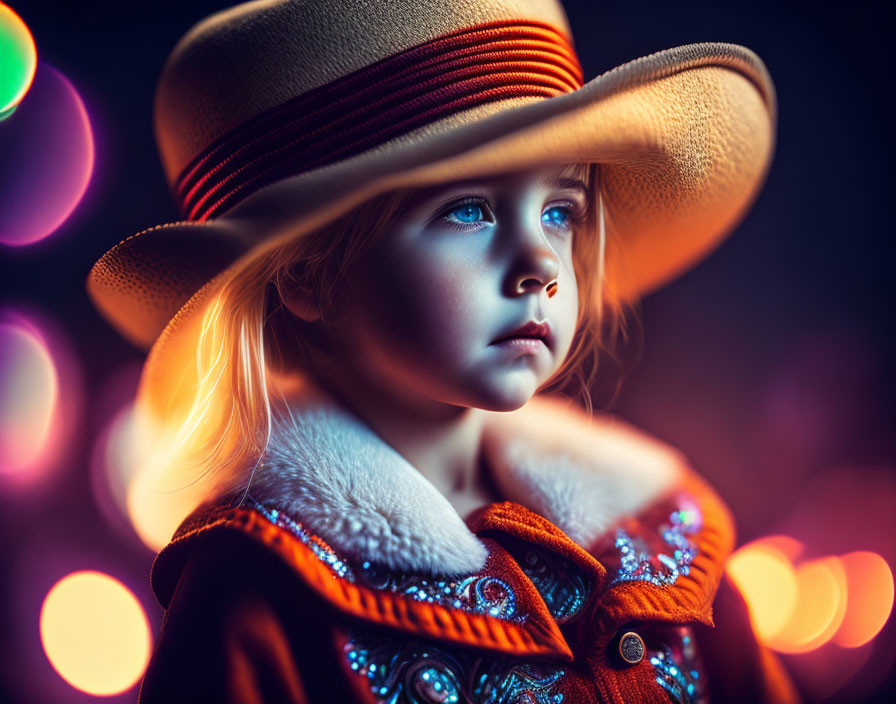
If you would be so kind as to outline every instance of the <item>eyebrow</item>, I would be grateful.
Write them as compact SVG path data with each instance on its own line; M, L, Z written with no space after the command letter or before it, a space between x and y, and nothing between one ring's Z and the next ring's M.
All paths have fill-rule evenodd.
M580 191L585 198L588 198L589 189L582 180L565 177L549 176L539 180L539 185L549 188L560 188Z

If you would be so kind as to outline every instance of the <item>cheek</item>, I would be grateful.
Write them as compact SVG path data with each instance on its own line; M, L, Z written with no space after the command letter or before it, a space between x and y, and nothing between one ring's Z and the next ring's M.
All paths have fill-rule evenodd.
M571 262L561 270L558 280L558 289L551 301L554 305L554 323L557 327L558 342L565 348L561 350L564 356L571 345L578 321L578 310L579 296L577 282Z
M469 264L470 256L458 256L457 252L432 249L424 255L413 252L395 252L378 268L380 275L374 278L368 277L362 296L368 319L375 322L368 330L379 339L379 344L404 358L437 359L447 363L468 353L472 344L483 343L478 339L488 332L482 329L487 311L484 272Z

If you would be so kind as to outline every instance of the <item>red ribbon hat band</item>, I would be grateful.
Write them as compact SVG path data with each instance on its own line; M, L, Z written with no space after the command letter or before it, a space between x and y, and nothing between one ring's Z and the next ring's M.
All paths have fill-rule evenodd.
M520 97L552 97L581 88L584 74L568 38L546 23L516 20L491 22L444 35L395 54L285 102L250 119L230 131L194 158L175 181L175 196L183 213L189 220L204 221L215 218L258 189L275 181L347 158L451 114L485 103Z

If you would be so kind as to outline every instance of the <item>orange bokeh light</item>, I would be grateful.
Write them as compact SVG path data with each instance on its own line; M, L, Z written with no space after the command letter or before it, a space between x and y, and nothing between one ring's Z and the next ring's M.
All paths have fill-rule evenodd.
M740 590L748 606L754 631L760 640L776 651L789 654L808 653L831 641L842 647L857 648L869 642L880 632L890 615L894 604L894 578L888 563L878 554L865 551L854 552L838 557L830 556L801 563L794 567L793 561L803 552L803 544L789 536L775 535L759 539L740 548L729 559L726 570Z
M46 656L58 674L73 687L93 695L106 696L117 694L130 689L142 676L148 663L152 642L149 624L143 607L130 590L117 580L101 572L79 571L68 575L55 584L44 599L40 615L40 637Z
M786 555L776 548L758 541L741 547L728 560L726 570L741 592L747 604L754 629L759 639L766 641L782 629L790 618L796 606L798 588L796 576L792 564Z
M849 600L843 622L833 639L840 646L850 648L860 647L876 636L888 619L894 603L894 582L892 573L888 564L881 556L873 552L859 551L843 555L840 559L844 569L848 588Z
M807 562L798 566L795 571L798 597L794 610L782 629L767 640L767 644L776 651L787 653L799 653L812 651L827 642L841 625L846 611L847 601L847 586L845 572L838 558L830 557Z
M803 551L804 547L802 543L798 540L789 536L781 534L776 534L763 537L755 541L754 544L761 545L773 548L787 557L793 564Z

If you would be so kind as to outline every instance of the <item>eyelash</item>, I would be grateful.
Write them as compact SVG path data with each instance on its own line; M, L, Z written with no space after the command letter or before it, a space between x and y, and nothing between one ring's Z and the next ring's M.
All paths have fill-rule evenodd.
M480 222L466 223L452 221L449 217L453 212L467 205L479 205L484 215L494 217L485 199L470 197L448 204L440 213L440 218L450 226L458 230L465 231L479 229Z
M449 204L440 212L439 217L451 227L461 231L470 231L478 229L481 221L469 223L454 222L448 218L453 212L467 205L479 205L484 216L494 217L486 199L474 197L470 197ZM552 203L545 212L556 207L565 207L568 213L571 231L585 220L584 215L573 201L563 201L559 203Z

